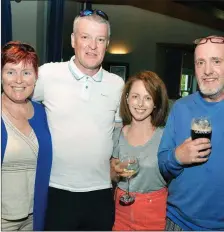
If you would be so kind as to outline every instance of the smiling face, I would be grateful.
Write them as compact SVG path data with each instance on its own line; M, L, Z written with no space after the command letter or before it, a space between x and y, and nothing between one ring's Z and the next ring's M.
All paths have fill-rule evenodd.
M29 63L25 65L23 64L25 63L21 62L17 64L10 63L6 63L2 69L2 86L4 94L8 99L16 103L22 103L32 94L36 80L36 73L34 68L32 64Z
M129 92L127 100L130 112L132 116L132 120L138 121L142 121L148 119L152 120L151 119L151 116L150 116L154 108L154 102L151 96L147 91L145 87L143 82L140 80L134 82Z
M206 100L211 101L219 101L223 99L224 99L224 44L220 44L212 43L209 40L207 43L198 45L195 50L195 71L197 80L199 87L200 90Z
M78 68L85 74L90 75L94 75L99 69L103 60L109 40L108 35L108 25L104 23L100 23L96 21L88 19L84 17L85 18L80 18L76 26L76 31L71 36L71 42L75 52L75 63Z

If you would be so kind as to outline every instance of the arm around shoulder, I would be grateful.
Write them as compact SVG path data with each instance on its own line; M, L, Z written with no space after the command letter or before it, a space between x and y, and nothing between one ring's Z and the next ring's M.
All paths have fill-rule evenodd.
M32 97L32 100L37 101L43 101L44 99L44 83L45 79L48 74L47 73L47 64L40 66L38 70L38 75L34 90Z

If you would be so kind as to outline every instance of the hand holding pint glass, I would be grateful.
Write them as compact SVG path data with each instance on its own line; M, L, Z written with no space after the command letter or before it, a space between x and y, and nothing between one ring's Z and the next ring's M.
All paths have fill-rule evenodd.
M207 117L200 117L196 118L196 117L192 119L191 126L191 137L187 139L180 145L176 148L175 153L176 158L178 162L184 165L186 164L203 163L207 161L209 157L211 150L211 145L212 127L210 119Z

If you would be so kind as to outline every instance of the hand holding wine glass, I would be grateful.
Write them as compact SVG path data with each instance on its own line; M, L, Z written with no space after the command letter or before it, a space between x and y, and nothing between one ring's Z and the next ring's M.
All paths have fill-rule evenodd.
M129 184L131 177L135 176L135 174L137 174L139 170L139 163L137 158L135 157L130 156L126 156L122 158L118 164L118 168L123 171L119 173L120 176L128 178L127 179L128 185L126 194L122 196L121 196L120 200L120 204L126 206L126 205L130 205L134 203L135 199L135 197L130 195L129 192Z
M114 161L112 165L114 169L117 174L118 175L122 177L126 177L125 178L129 177L134 174L134 171L130 170L127 170L131 167L129 161L127 160L122 159L122 160L117 159L115 160Z

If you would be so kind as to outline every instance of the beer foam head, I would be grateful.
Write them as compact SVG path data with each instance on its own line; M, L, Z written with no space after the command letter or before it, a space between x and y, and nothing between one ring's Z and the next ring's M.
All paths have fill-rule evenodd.
M209 120L197 120L199 121L194 121L192 124L192 125L191 129L195 131L207 132L211 132L212 130L212 128L209 122L207 121Z

